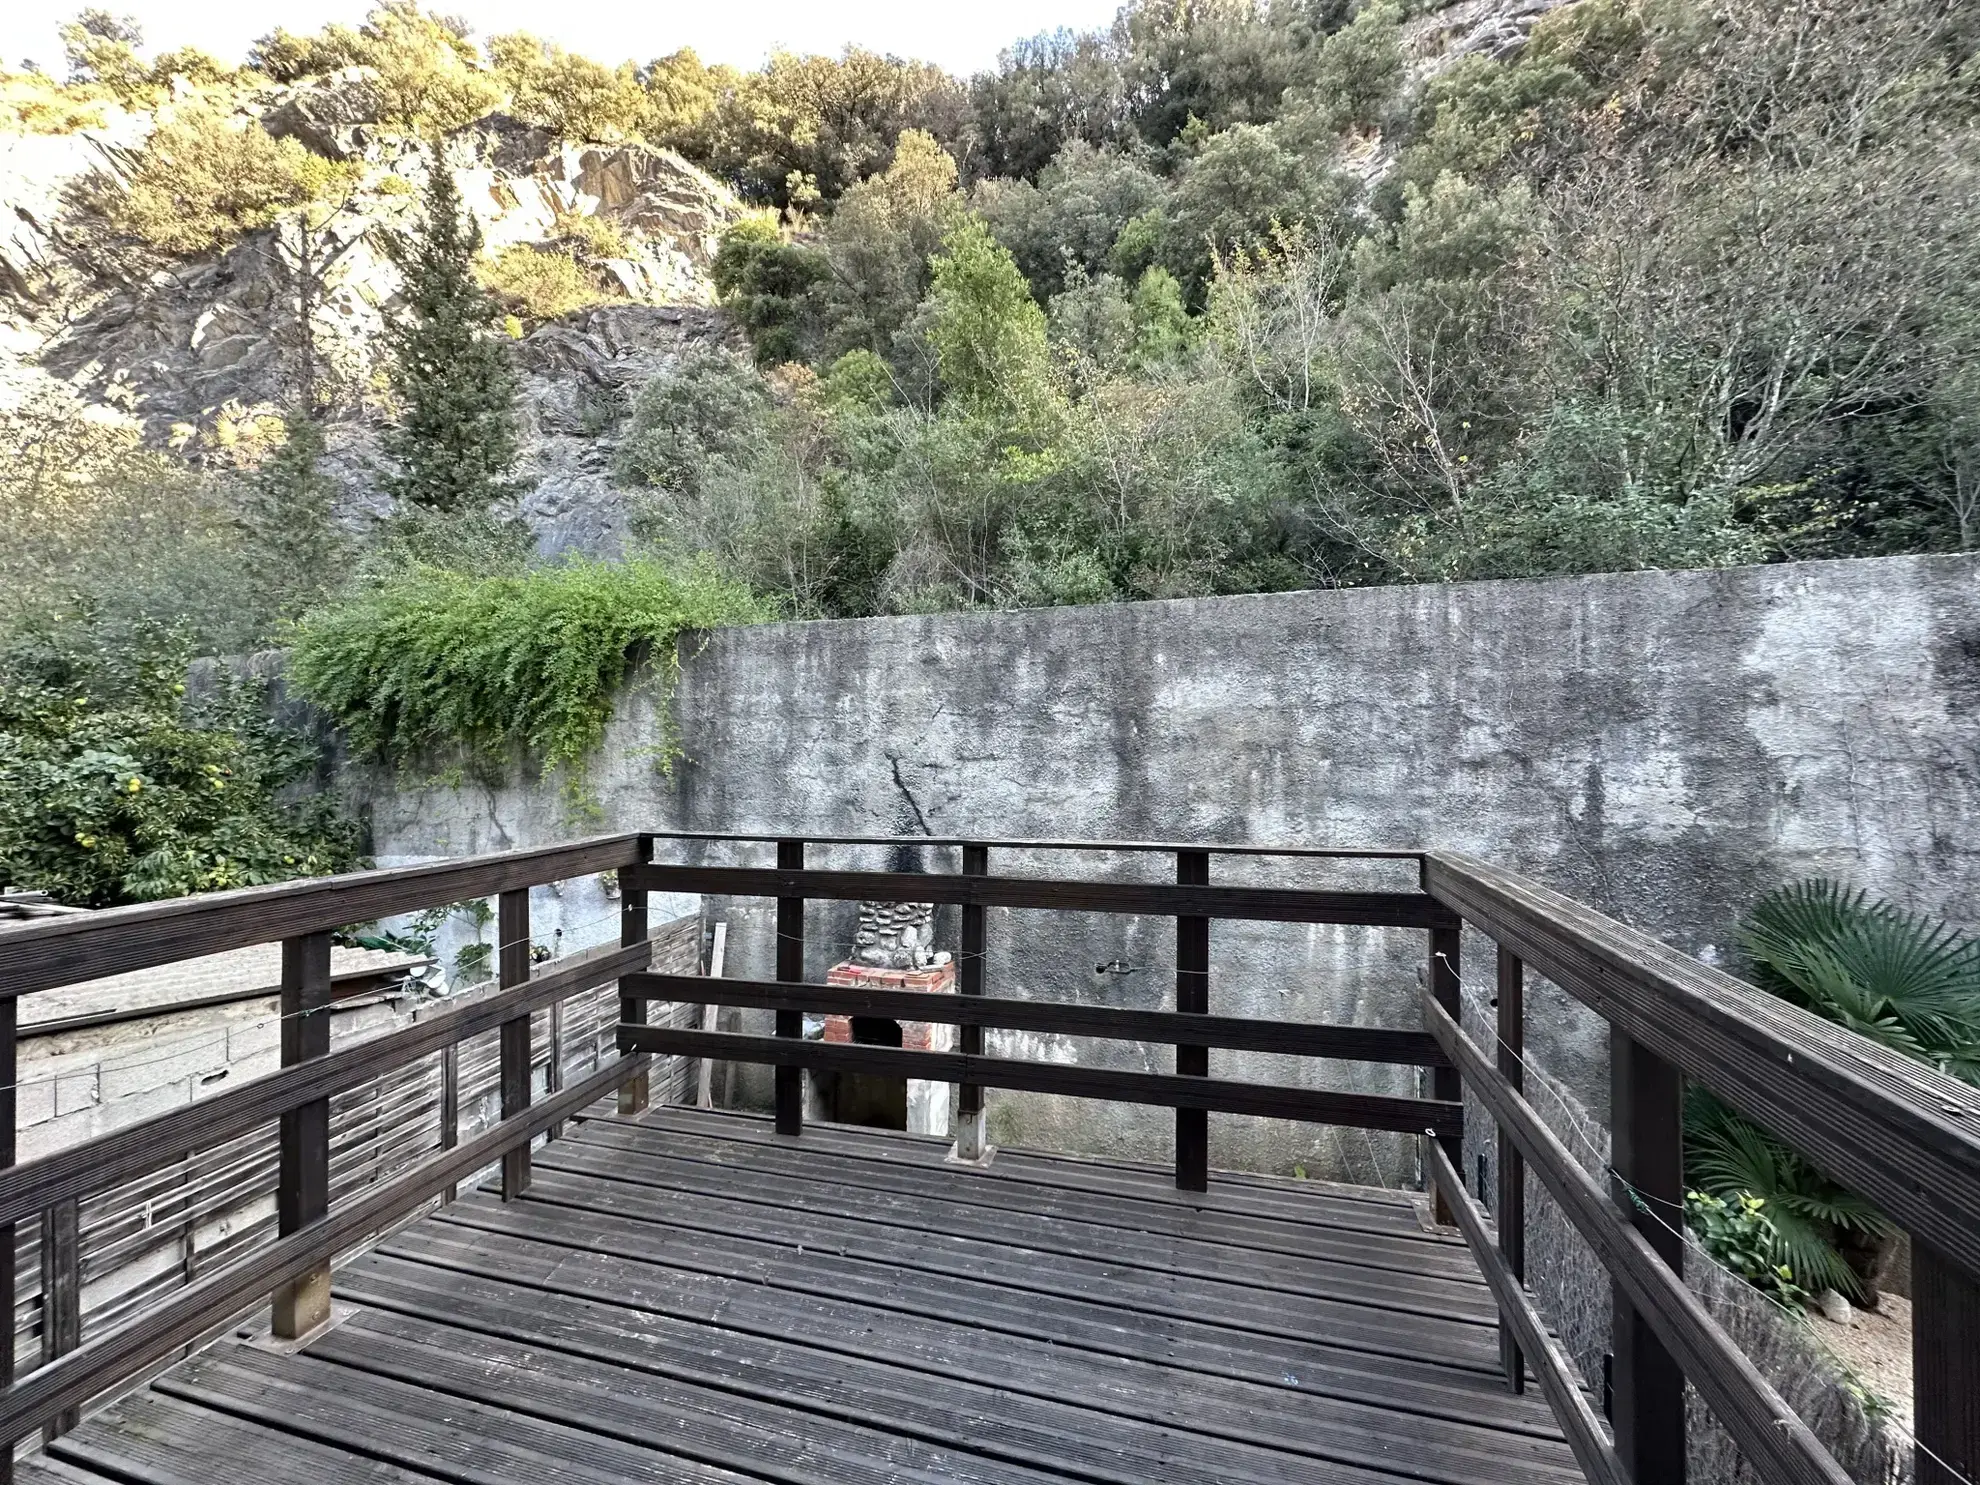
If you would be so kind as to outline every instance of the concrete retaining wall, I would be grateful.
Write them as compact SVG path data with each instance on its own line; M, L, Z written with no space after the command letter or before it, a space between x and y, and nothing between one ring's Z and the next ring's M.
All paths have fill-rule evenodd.
M1724 962L1737 918L1758 894L1804 874L1832 874L1973 927L1980 897L1980 558L1937 557L1175 601L1092 608L777 625L713 633L684 657L676 702L683 761L668 775L654 761L665 736L650 674L627 694L591 780L606 827L1281 841L1335 846L1453 847L1506 862L1707 959ZM1422 934L1219 924L1213 936L1213 1009L1371 1024L1412 1024ZM992 913L990 983L995 992L1158 1006L1170 992L1173 936L1166 922ZM379 779L367 804L383 860L541 844L600 826L572 818L554 780L448 789ZM1213 1117L1214 1160L1367 1180L1405 1178L1406 1154L1378 1139ZM1007 1095L993 1100L993 1136L1164 1159L1169 1116ZM1535 1054L1602 1113L1604 1042L1593 1019L1543 993L1532 1006ZM1307 1070L1233 1053L1222 1068L1401 1092L1413 1080L1392 1070ZM771 945L759 905L716 904L733 921L729 973L769 972ZM1165 1050L1023 1037L1005 1047L1159 1069ZM815 975L850 946L849 913L815 910L809 930ZM1292 872L1290 882L1397 880L1394 871ZM888 864L878 852L819 851L818 864ZM1269 867L1218 864L1219 880L1265 881ZM930 848L896 863L953 871L954 859ZM1166 875L1164 859L1080 863ZM1039 860L992 860L1017 871L1042 869Z

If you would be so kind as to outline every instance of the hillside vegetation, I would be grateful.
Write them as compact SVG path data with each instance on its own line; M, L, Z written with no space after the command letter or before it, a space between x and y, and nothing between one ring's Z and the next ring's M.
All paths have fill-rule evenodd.
M1131 0L1107 29L1024 39L976 78L858 49L734 70L681 51L648 61L591 60L522 33L487 38L398 0L353 27L271 32L236 64L187 50L150 56L131 22L91 10L67 28L66 72L0 75L1 176L15 213L0 235L0 627L58 679L108 645L164 656L315 644L304 682L381 758L447 753L480 767L519 749L576 771L632 652L693 624L1387 583L1969 549L1980 543L1980 12L1951 0L1465 0L1449 6L1376 0ZM571 557L618 563L660 617L636 630L573 624L564 650L451 642L527 615L604 611L619 579ZM25 720L0 743L0 784L70 765L104 741ZM89 706L188 727L181 705L90 672ZM417 690L387 640L412 623L444 665ZM80 825L0 864L28 883L58 840L100 835ZM268 789L262 838L288 840ZM521 713L556 702L554 736ZM10 715L53 716L24 690Z

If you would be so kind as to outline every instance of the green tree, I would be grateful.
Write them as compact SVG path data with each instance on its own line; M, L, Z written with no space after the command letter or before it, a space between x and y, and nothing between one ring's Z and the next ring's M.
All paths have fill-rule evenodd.
M121 101L132 104L140 99L152 77L136 50L143 44L142 30L134 16L116 16L101 8L88 8L60 28L71 83L102 86Z
M634 136L651 108L648 95L630 62L614 69L521 32L492 37L487 46L496 75L510 90L512 110L519 116L544 126L560 139L614 141Z
M446 512L478 509L516 492L513 472L518 452L514 376L499 342L489 333L498 309L474 277L480 232L464 214L451 170L437 150L431 153L423 230L402 258L408 312L388 326L393 385L401 403L401 417L383 441L396 466L384 480L388 491L405 505Z
M767 213L744 217L724 233L710 274L722 303L748 330L757 362L763 365L806 360L815 354L824 332L819 304L831 268L823 251L786 240L773 219Z
M153 131L120 189L100 178L102 210L114 226L171 254L195 255L223 247L247 231L268 226L289 209L312 202L354 182L357 173L352 167L322 159L291 138L274 139L257 120L238 120L210 103L199 102L182 106Z
M1022 426L1037 424L1048 411L1052 398L1046 318L1008 251L996 242L981 219L971 214L944 235L942 254L934 261L929 335L944 389L967 409L1007 418Z
M271 617L280 620L295 620L341 582L349 545L335 522L336 483L319 468L326 447L323 425L305 409L298 409L287 420L287 439L264 464L246 480L240 499L241 519L250 558L259 574Z
M831 271L832 349L868 348L886 355L924 295L930 280L929 258L940 249L945 232L963 212L956 162L928 132L912 128L900 134L890 166L845 191L826 227L825 240Z

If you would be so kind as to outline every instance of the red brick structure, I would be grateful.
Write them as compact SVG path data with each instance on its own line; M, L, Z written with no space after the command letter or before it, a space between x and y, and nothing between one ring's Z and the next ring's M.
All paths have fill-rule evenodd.
M957 993L956 966L944 956L945 962L912 969L882 967L844 961L828 971L827 984L839 987L857 987L942 994ZM909 1132L941 1136L950 1133L950 1085L911 1078L906 1081L906 1127ZM899 1045L907 1050L953 1051L956 1041L956 1028L951 1024L901 1020ZM824 1016L823 1040L848 1044L854 1040L852 1017L837 1014Z

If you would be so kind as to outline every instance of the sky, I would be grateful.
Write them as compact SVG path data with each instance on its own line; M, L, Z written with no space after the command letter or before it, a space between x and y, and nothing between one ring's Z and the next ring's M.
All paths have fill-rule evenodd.
M1016 38L1058 28L1089 29L1111 19L1119 0L1006 0L996 5L954 0L707 0L694 4L613 3L609 0L561 6L546 0L435 0L430 8L467 19L480 37L523 29L602 61L647 60L687 45L708 61L755 67L773 48L835 53L848 44L935 62L965 76L993 65L998 51ZM196 45L229 62L240 60L249 43L278 24L303 33L331 21L358 22L370 6L362 0L92 0L102 8L137 18L150 51ZM0 6L0 58L11 67L30 57L52 72L62 71L57 27L85 1L14 0Z

